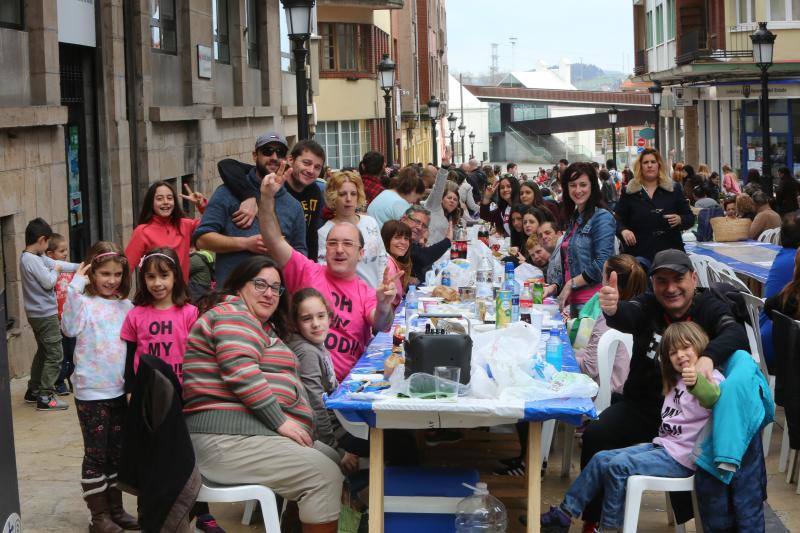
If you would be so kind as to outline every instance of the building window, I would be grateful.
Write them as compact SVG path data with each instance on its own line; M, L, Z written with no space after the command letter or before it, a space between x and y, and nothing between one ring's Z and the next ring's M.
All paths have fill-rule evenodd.
M655 15L655 29L656 45L661 45L664 41L664 25L663 8L663 4L656 5Z
M212 23L214 43L214 59L221 63L230 63L229 31L228 20L229 22L228 0L212 0Z
M259 68L258 32L258 24L256 0L246 0L246 20L245 31L247 46L247 61L248 65L254 68Z
M368 150L369 144L369 133L367 129L362 127L361 121L356 120L348 121L323 121L318 123L314 139L325 149L327 163L331 168L338 169L346 167L358 167L362 153Z
M321 39L320 54L320 67L322 71L368 72L372 71L369 52L371 47L370 31L372 27L368 25L348 23L321 23L319 25L319 34Z
M736 0L737 4L737 15L738 23L742 24L755 22L756 15L755 8L755 0Z
M11 248L14 239L11 231L13 218L10 216L0 218L0 291L2 291L2 302L5 306L5 310L6 322L5 326L7 330L13 329L17 313L11 307L14 303L11 297L11 280L14 267L14 263L13 258L17 256Z
M666 7L667 5L667 40L671 40L675 38L676 32L676 13L675 0L667 0Z
M0 27L4 27L16 29L23 29L24 25L24 0L10 0L6 1L0 1Z
M653 45L653 15L652 11L646 11L646 24L645 28L646 38L646 48L651 48Z
M176 17L175 0L150 0L150 11L151 17L150 24L152 49L171 54L177 54L176 21Z
M800 20L800 0L770 0L769 5L769 11L768 20L773 21L793 21Z

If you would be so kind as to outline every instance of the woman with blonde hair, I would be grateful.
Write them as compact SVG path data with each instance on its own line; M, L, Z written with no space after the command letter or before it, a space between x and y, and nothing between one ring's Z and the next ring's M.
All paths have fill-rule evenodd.
M374 218L364 213L357 213L357 209L362 211L366 203L366 198L362 181L358 173L351 171L342 171L333 173L327 184L325 194L325 201L327 205L334 213L334 217L323 225L318 231L319 243L326 242L328 234L335 224L341 222L349 222L355 225L359 230L363 239L363 254L357 266L356 271L359 276L373 288L378 286L382 281L387 258L386 252L380 233L380 226ZM320 246L317 262L325 265L325 247Z
M657 252L666 249L684 249L681 232L693 226L695 217L683 192L682 186L668 177L663 159L658 151L653 149L645 149L636 160L633 169L634 177L626 187L626 194L620 197L615 209L617 217L617 233L624 245L627 253L651 261Z
M723 172L723 176L722 185L724 193L728 194L737 195L741 193L741 190L738 178L729 165L725 164L722 168Z

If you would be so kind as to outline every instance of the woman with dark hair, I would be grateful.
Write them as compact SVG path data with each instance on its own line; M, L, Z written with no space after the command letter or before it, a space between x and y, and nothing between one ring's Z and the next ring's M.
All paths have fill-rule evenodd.
M544 196L538 184L533 181L529 180L520 183L519 190L519 200L522 204L547 210L551 213L554 220L560 220L561 213L558 205L556 202L545 200Z
M388 279L394 279L401 270L403 275L395 279L396 295L392 303L395 308L402 299L408 286L412 273L412 263L410 250L412 234L409 226L399 221L388 221L381 229L381 236L389 257L386 268Z
M684 250L681 231L693 226L695 217L680 185L669 178L666 173L666 168L659 152L653 149L645 149L637 159L634 165L634 180L627 185L626 194L622 196L616 206L617 224L617 232L620 238L625 244L626 252L633 256L642 257L652 261L656 253L662 250L671 248ZM695 183L687 177L686 184ZM691 167L687 165L685 169L691 171Z
M748 170L746 178L746 184L754 183L755 184L760 184L761 180L761 175L758 169L752 168Z
M787 167L782 167L778 169L779 181L776 191L776 212L782 216L786 214L800 209L800 205L798 205L798 195L800 192L800 188L797 181L792 175L791 170Z
M715 171L710 174L708 182L705 184L706 188L707 196L715 201L719 199L721 195L721 179L719 174Z
M190 219L185 216L177 195L171 184L165 181L159 181L152 184L145 195L137 224L125 251L132 272L146 251L158 247L174 248L178 256L184 279L189 279L189 253L192 234L199 224L201 219ZM204 195L192 190L184 183L185 188L189 194L179 197L195 204L200 213L204 212L207 201Z
M562 177L563 200L562 204L563 216L567 221L563 238L560 246L562 269L560 279L556 280L554 285L548 286L548 295L558 289L560 306L572 316L577 316L580 309L601 287L603 264L614 253L614 240L615 226L614 217L605 207L596 172L591 163L571 163L565 170Z
M332 457L322 452L323 446L313 441L313 415L298 375L299 360L280 338L287 335L288 296L285 292L280 271L269 256L253 256L241 262L231 273L221 291L209 303L213 305L197 321L190 334L184 361L184 414L194 447L198 466L204 478L222 484L261 483L289 500L298 502L300 518L305 532L333 533L337 531L343 477L338 465L338 456Z
M511 175L506 175L493 184L487 187L481 202L480 211L480 215L482 219L493 224L497 233L508 236L510 232L509 224L511 207L518 202L519 192L519 182ZM497 194L496 201L494 201L495 191Z
M450 152L449 148L442 153L442 167L437 171L434 183L427 199L420 204L430 211L429 232L428 238L432 242L439 242L447 235L449 226L453 224L454 213L458 213L460 219L460 200L457 186L448 180L448 167L450 163ZM455 186L455 196L449 193ZM447 189L449 184L452 189Z

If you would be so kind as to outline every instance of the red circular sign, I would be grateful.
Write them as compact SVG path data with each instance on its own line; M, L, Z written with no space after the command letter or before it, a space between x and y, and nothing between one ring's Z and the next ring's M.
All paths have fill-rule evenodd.
M636 142L637 146L642 147L644 147L646 143L645 139L640 137L641 138L638 138Z

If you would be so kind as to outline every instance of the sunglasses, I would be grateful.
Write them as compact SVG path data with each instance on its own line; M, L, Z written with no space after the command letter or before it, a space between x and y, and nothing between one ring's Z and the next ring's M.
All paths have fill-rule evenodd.
M259 152L263 155L268 157L274 154L278 154L279 157L286 157L287 153L287 149L283 147L264 146L264 147L259 148Z

